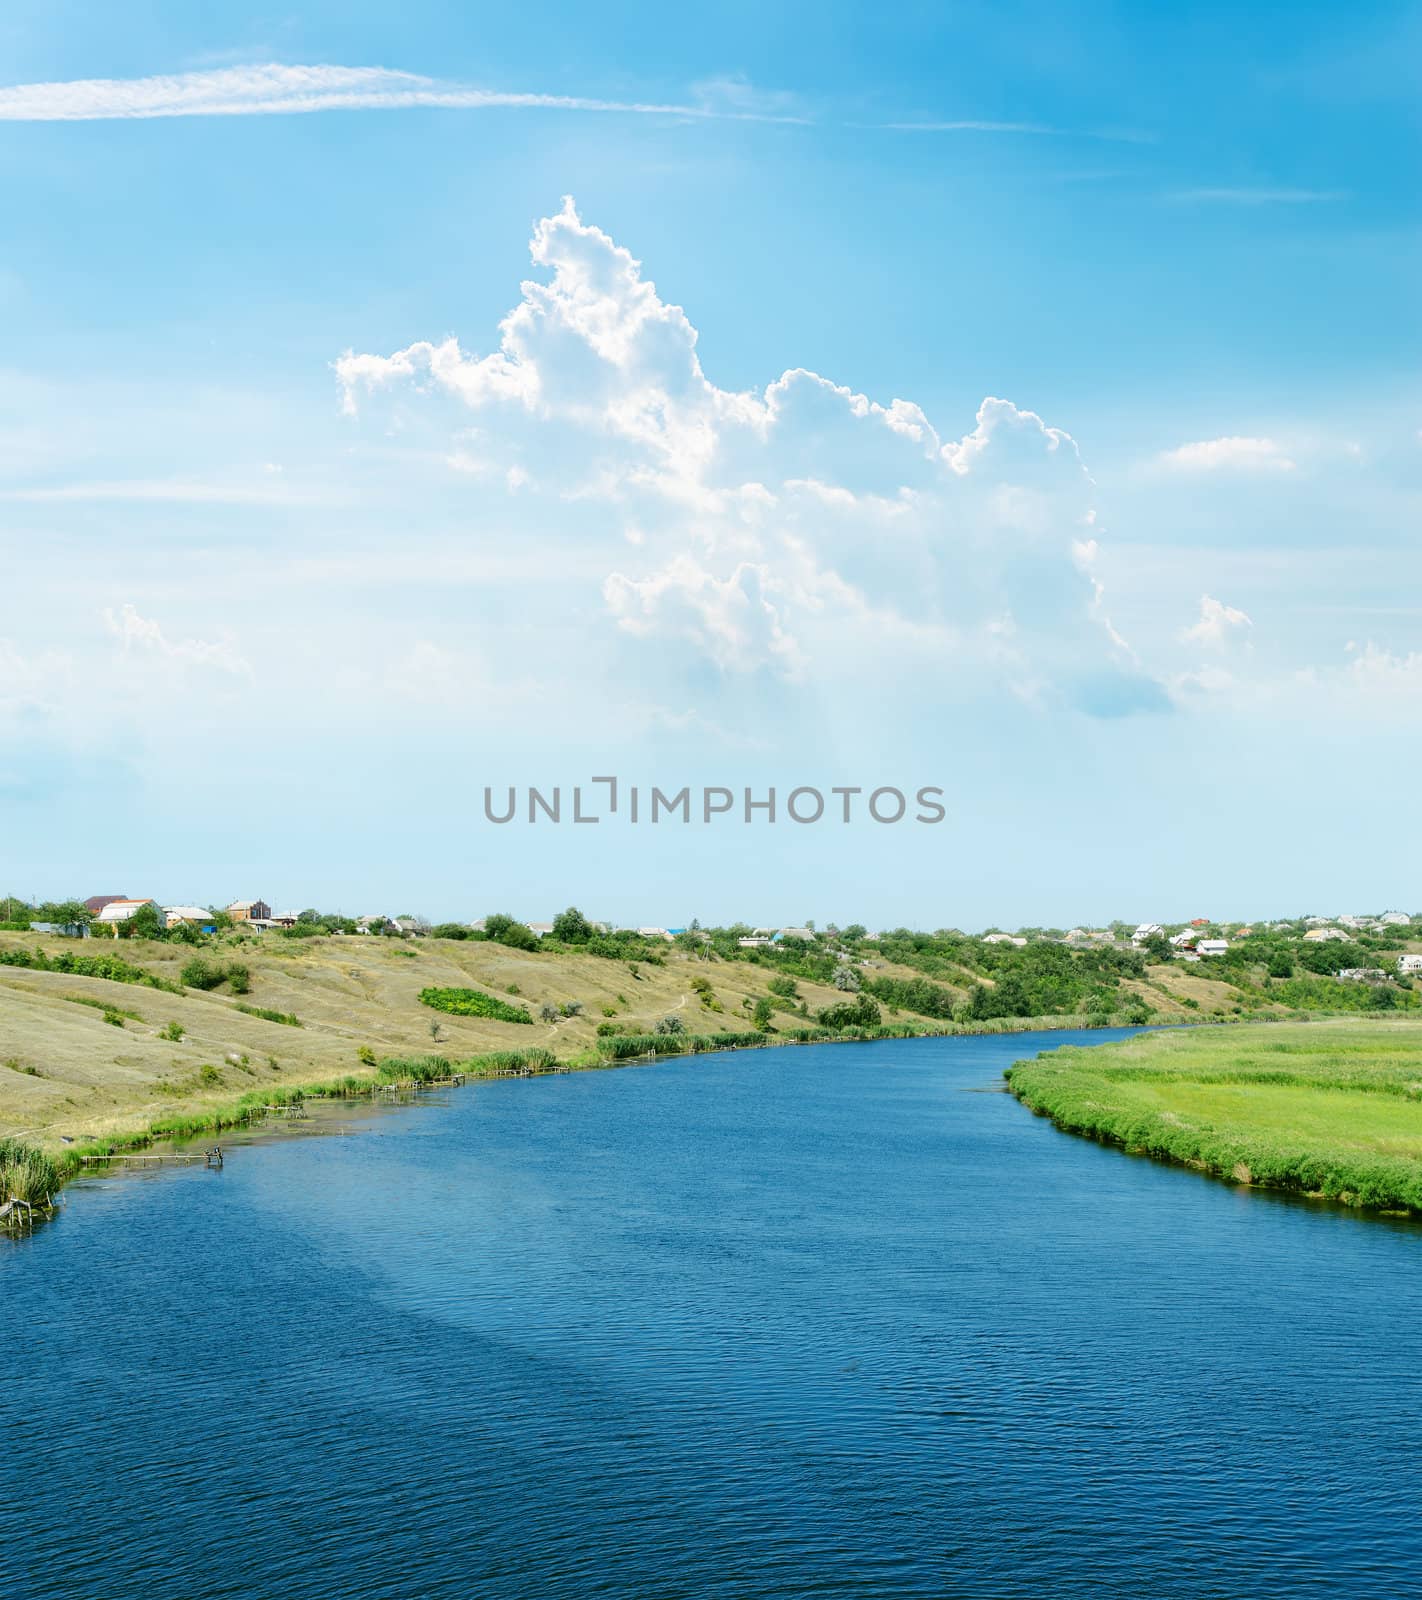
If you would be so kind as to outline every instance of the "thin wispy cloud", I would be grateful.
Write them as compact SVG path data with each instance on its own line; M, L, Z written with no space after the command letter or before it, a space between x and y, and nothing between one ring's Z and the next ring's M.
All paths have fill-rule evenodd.
M1346 198L1344 192L1291 188L1247 187L1202 187L1173 192L1168 198L1185 203L1213 203L1246 206L1275 205L1304 205L1338 201Z
M231 483L173 479L79 482L53 485L0 488L0 501L23 503L114 502L124 501L194 505L201 504L250 506L309 505L342 503L344 498L321 491L311 491L277 482Z
M1153 143L1156 135L1140 130L1104 128L1072 129L1034 122L1003 120L978 119L894 121L875 125L882 131L925 134L976 133L1077 138L1123 143Z
M750 105L702 100L689 104L605 100L598 98L497 90L450 82L387 68L326 65L298 66L263 64L131 79L90 79L27 84L0 88L0 121L69 121L251 115L286 115L338 110L391 110L426 107L469 110L507 108L672 116L705 119L790 122L804 119Z

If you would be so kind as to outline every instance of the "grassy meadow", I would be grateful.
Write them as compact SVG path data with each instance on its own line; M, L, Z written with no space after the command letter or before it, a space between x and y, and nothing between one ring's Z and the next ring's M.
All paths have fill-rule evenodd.
M1399 1017L1373 1020L1336 1019L1153 1033L1093 1049L1067 1047L1015 1065L1008 1072L1009 1088L1020 1100L1067 1131L1085 1134L1136 1152L1183 1163L1229 1181L1322 1196L1358 1207L1422 1213L1422 1021Z

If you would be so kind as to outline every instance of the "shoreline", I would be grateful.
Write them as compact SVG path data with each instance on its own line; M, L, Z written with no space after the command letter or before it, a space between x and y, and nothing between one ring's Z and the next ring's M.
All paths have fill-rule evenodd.
M124 1158L163 1143L179 1143L237 1128L253 1129L276 1115L287 1114L306 1103L337 1104L343 1101L379 1104L383 1097L460 1086L472 1081L544 1076L647 1065L700 1054L800 1047L817 1044L852 1044L929 1037L1018 1035L1039 1032L1093 1032L1130 1023L1093 1024L1081 1018L1046 1017L959 1024L886 1024L877 1029L844 1030L817 1038L746 1034L744 1043L711 1042L704 1035L668 1035L667 1047L621 1057L601 1052L558 1059L546 1051L498 1052L457 1063L441 1057L387 1058L366 1072L336 1078L249 1091L236 1100L174 1111L135 1128L77 1140L56 1152L14 1140L10 1144L37 1154L52 1166L54 1185L46 1203L35 1202L30 1215L21 1221L17 1213L0 1220L0 1229L27 1231L53 1214L58 1196L75 1178L120 1166Z
M369 1071L305 1083L274 1085L219 1104L175 1110L132 1129L75 1140L58 1151L0 1137L0 1154L7 1142L50 1163L55 1183L46 1203L35 1202L23 1221L15 1210L0 1220L0 1231L25 1231L54 1213L54 1201L66 1185L87 1171L165 1142L186 1141L236 1128L250 1127L309 1102L367 1101L378 1104L382 1096L462 1085L473 1080L543 1076L653 1064L697 1054L800 1047L815 1044L854 1044L918 1038L1008 1036L1045 1032L1101 1032L1116 1028L1169 1031L1283 1021L1275 1018L1225 1017L1140 1025L1123 1021L1093 1022L1078 1014L964 1023L887 1023L874 1028L822 1032L816 1029L788 1030L786 1035L743 1035L744 1042L713 1041L704 1035L668 1035L666 1047L620 1057L610 1052L582 1053L561 1059L538 1047L522 1052L495 1052L458 1062L441 1057L386 1058ZM1018 1093L1017 1098L1037 1115L1043 1113Z
M1235 1187L1336 1206L1356 1214L1422 1222L1422 1159L1369 1147L1360 1136L1338 1128L1336 1144L1325 1145L1285 1125L1253 1125L1245 1121L1229 1122L1227 1109L1189 1121L1163 1099L1171 1087L1290 1092L1326 1096L1365 1093L1382 1105L1415 1102L1416 1096L1389 1082L1384 1073L1372 1073L1363 1049L1354 1050L1350 1075L1330 1076L1287 1063L1288 1042L1272 1047L1285 1056L1285 1064L1238 1061L1223 1067L1207 1060L1190 1071L1169 1059L1170 1047L1158 1048L1164 1059L1134 1066L1128 1054L1120 1066L1106 1053L1087 1064L1069 1059L1075 1046L1062 1046L1014 1064L1003 1072L1008 1091L1032 1114L1047 1119L1059 1132ZM1405 1020L1378 1018L1364 1024L1381 1043L1390 1029L1406 1029ZM1149 1085L1164 1104L1131 1103L1130 1086ZM1360 1027L1354 1018L1329 1018L1337 1027ZM1327 1023L1311 1024L1327 1036Z

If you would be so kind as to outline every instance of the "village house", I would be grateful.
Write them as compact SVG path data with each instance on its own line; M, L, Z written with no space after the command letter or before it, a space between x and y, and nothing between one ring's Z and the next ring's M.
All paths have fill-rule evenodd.
M30 921L29 931L61 937L84 938L91 936L91 930L87 924L76 922L63 924L44 921Z
M1142 923L1136 929L1132 937L1132 943L1138 946L1142 945L1152 938L1163 933L1162 926L1152 923Z
M1412 919L1408 914L1395 911L1390 911L1383 914L1379 921L1383 926L1410 926Z
M1201 956L1214 956L1223 955L1229 949L1228 940L1221 938L1199 939L1195 946L1196 953Z
M265 901L259 900L232 903L225 910L235 923L265 921L271 919L271 908Z
M990 944L1006 944L1021 948L1027 944L1027 940L1021 937L999 932L983 936L983 942Z
M1169 937L1169 944L1177 950L1192 949L1198 937L1196 933L1190 930L1183 930Z
M1311 928L1302 936L1306 942L1319 942L1333 940L1345 940L1349 938L1349 934L1341 928L1334 926L1321 926Z
M1387 975L1383 969L1368 967L1351 967L1340 970L1336 975L1339 980L1373 983L1385 981Z
M170 929L184 922L208 932L216 929L214 915L208 908L178 905L162 907L166 927Z
M88 898L83 902L84 906L92 915L97 916L106 906L127 900L128 896L120 895L96 895Z
M807 927L781 927L774 936L778 939L796 939L808 943L814 942L816 937L815 932Z
M115 938L117 936L118 925L128 921L143 907L152 906L158 911L157 903L151 899L127 899L111 901L102 908L95 921L110 930ZM160 919L163 914L159 911Z
M1409 975L1422 973L1422 954L1412 953L1404 953L1397 958L1397 969L1400 975Z

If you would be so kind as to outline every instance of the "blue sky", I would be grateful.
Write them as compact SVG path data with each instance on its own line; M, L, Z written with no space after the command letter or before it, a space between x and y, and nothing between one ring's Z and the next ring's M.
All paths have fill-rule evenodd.
M681 18L654 7L411 5L397 7L12 4L0 21L0 584L0 866L16 891L235 897L472 917L499 905L536 919L571 901L619 921L852 919L937 926L1413 906L1422 607L1416 61L1422 8L1054 6L711 6ZM493 829L481 819L483 785L572 784L609 770L649 785L942 784L950 813L941 827Z

